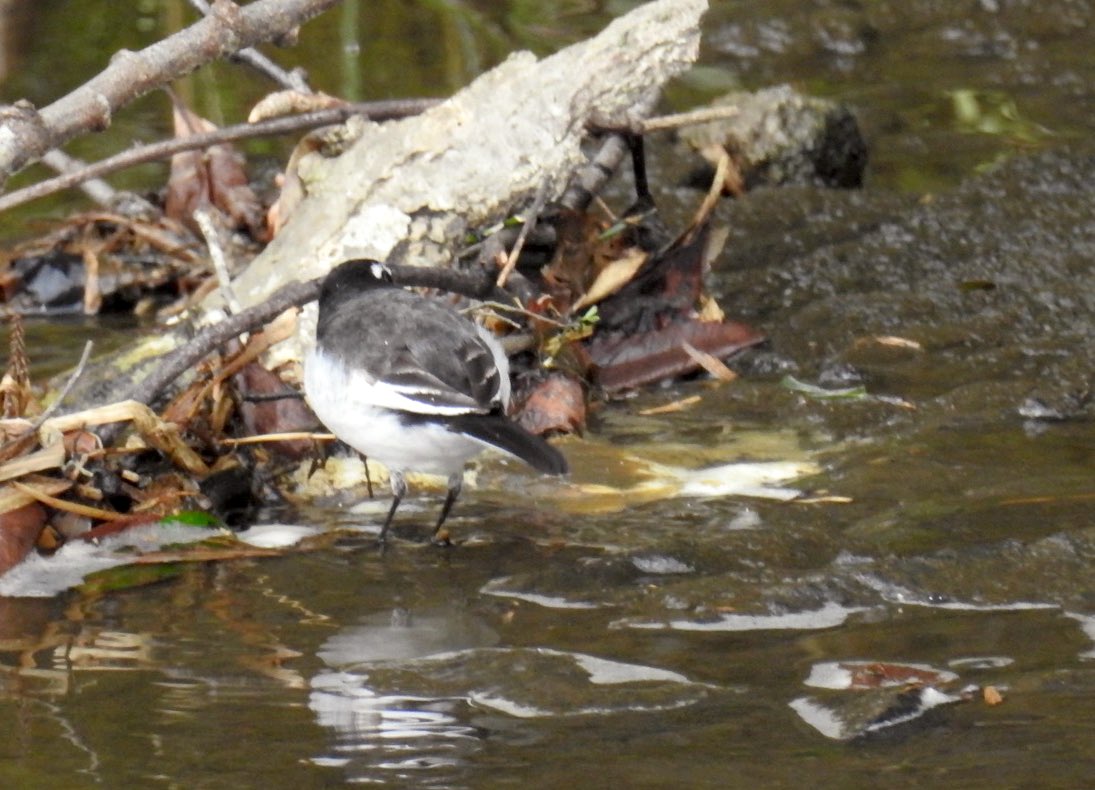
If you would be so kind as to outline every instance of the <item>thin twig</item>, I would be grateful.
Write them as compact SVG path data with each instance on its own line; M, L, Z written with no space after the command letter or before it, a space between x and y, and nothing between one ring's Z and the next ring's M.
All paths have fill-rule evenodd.
M218 230L209 211L203 207L193 211L193 218L198 225L205 239L221 294L224 299L228 309L232 313L239 313L242 307L234 292L231 283L231 277L228 267L228 261L221 243Z
M32 486L13 480L9 484L22 493L41 503L58 510L69 512L97 520L114 521L128 517L126 515L60 499L47 494Z
M311 89L300 70L287 71L252 46L235 53L231 58L245 63L271 79L285 88L304 93L312 93ZM189 0L190 5L207 17L212 11L211 5L203 0Z
M76 382L82 375L89 360L94 341L88 340L85 345L79 361L55 400L37 417L27 432L37 431L48 418L57 410L64 399L71 391Z
M322 277L304 282L293 282L281 288L265 301L202 329L188 342L166 355L152 373L133 388L125 397L146 404L152 403L168 385L184 372L194 366L212 350L219 347L229 340L266 323L289 308L301 305L317 298L322 282Z
M344 122L353 115L362 115L374 120L384 120L417 114L440 101L436 99L398 100L358 104L250 123L237 124L213 131L136 147L90 165L83 170L49 179L9 193L0 197L0 212L78 185L92 178L97 178L138 165L167 158L181 152L206 148L218 144L262 137L277 136Z
M77 185L89 199L105 209L117 212L127 217L139 216L146 217L158 216L159 210L143 197L133 192L116 190L107 182L99 178L90 178ZM61 176L81 173L91 165L58 149L53 149L42 156L41 162Z
M539 216L543 209L546 202L549 189L547 181L543 181L538 188L533 202L526 214L525 221L517 238L496 281L497 288L503 288L512 272L515 268L526 239L528 235L535 226Z
M334 434L323 432L307 432L297 431L256 435L239 438L229 438L221 439L219 443L228 446L238 446L274 442L309 440L320 442L329 442L337 440Z
M79 185L82 192L90 199L98 205L107 208L112 206L117 197L117 192L111 185L101 179L91 178ZM87 167L86 163L70 156L59 149L53 149L42 156L41 162L54 171L63 175L73 173Z
M739 115L741 111L740 107L733 105L724 105L720 106L702 108L682 113L672 114L650 118L638 121L637 126L637 131L643 134L705 123L712 121L728 119Z
M561 329L568 326L567 322L552 318L546 315L533 312L516 304L510 304L502 302L490 301L483 301L471 310L476 310L484 308L500 312L510 312L524 317L551 324Z

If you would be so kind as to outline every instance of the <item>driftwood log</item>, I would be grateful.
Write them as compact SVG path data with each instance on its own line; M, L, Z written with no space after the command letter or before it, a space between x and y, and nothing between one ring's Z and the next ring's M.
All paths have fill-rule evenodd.
M580 146L590 124L620 127L641 119L666 81L690 67L699 51L701 19L707 0L655 0L612 22L598 35L541 60L526 52L516 53L448 100L416 117L383 124L359 122L350 131L357 138L339 155L328 159L318 152L303 156L298 170L307 191L282 231L233 283L235 295L245 307L258 303L289 280L316 278L344 259L368 257L418 265L445 265L469 229L493 224L531 201L542 184L548 184L548 199L561 195L574 171L586 160Z

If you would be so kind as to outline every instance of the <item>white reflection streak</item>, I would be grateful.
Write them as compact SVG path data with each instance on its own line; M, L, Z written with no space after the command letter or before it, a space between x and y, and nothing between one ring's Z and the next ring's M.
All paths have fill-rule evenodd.
M397 695L378 695L364 686L366 678L346 673L330 673L313 679L313 691L309 703L320 725L329 727L346 736L356 736L354 742L340 745L340 751L368 751L378 748L391 749L390 741L445 738L467 739L476 737L474 728L458 723L455 718L447 713L408 706L435 705L445 700ZM379 744L370 741L384 742Z
M1065 616L1080 623L1081 630L1090 639L1095 643L1095 616L1081 614L1070 612L1064 612ZM1079 653L1079 657L1083 659L1095 659L1095 649Z
M70 743L78 750L87 755L88 759L88 767L76 770L79 773L86 774L94 777L97 782L102 783L102 778L99 773L101 762L96 752L85 744L71 723L62 715L60 707L42 700L34 700L47 710L51 718L57 723L61 730L61 737Z
M802 697L791 701L789 705L804 721L826 737L836 740L844 740L847 736L843 722L837 717L835 713L808 697Z
M888 582L873 574L855 574L855 579L881 595L884 600L896 604L948 610L983 612L1009 611L1051 610L1060 608L1057 604L1042 602L1019 601L996 604L984 604L948 599L933 600L930 595L915 592L896 584Z
M652 621L625 619L612 622L609 627L627 627L635 629L728 632L738 632L764 630L819 630L841 626L850 615L867 610L863 607L847 607L828 601L821 609L768 615L725 613L713 620L700 620L678 619L668 621Z

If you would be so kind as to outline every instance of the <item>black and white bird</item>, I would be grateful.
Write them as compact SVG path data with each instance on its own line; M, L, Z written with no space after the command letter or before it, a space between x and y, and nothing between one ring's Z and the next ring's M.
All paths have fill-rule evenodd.
M556 475L567 473L567 461L557 449L505 417L511 390L507 357L491 333L442 302L396 287L388 268L375 260L353 260L338 265L326 277L318 300L319 312L315 345L304 360L305 395L319 419L342 441L388 468L394 498L379 537L384 540L407 486L404 473L411 471L448 476L448 492L433 534L439 532L461 490L465 462L489 446L515 456L541 472Z

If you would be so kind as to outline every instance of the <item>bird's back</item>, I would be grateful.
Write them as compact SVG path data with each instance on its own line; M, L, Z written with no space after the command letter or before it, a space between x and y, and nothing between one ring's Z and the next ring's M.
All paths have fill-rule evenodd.
M376 380L397 388L411 400L422 404L422 412L429 413L435 408L473 412L488 412L508 398L508 386L503 386L502 377L508 375L503 357L500 361L486 339L473 323L439 301L396 288L379 288L357 294L354 299L337 304L334 309L322 311L317 329L317 346L327 355L350 368L365 371Z

